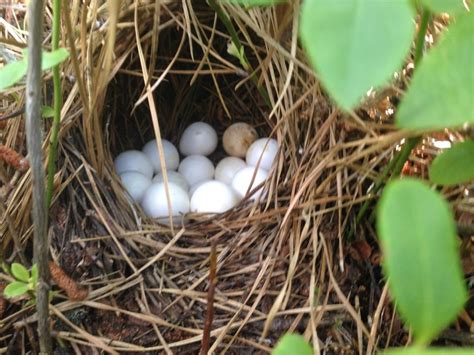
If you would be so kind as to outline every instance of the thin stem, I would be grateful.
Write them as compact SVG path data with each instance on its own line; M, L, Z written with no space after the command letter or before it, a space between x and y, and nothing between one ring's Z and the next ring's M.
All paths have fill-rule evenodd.
M413 137L407 139L406 143L405 143L400 151L397 155L395 159L393 159L394 163L390 180L397 178L401 173L406 162L407 162L412 151L418 144L421 140L421 137ZM372 211L369 221L373 222L375 218L375 211Z
M252 82L256 85L257 89L264 100L267 106L271 108L271 103L269 98L268 93L264 87L258 83L258 79L244 51L244 47L240 41L238 34L230 19L229 18L215 0L208 0L209 5L217 14L219 18L225 26L227 31L231 37L232 42L236 48L239 54L239 58L244 69L250 72Z
M61 84L60 77L60 69L59 64L53 67L54 102L53 107L54 112L52 128L51 129L50 144L48 158L48 174L47 197L47 206L50 207L54 186L54 178L56 171L56 160L58 141L58 136L60 124L60 118L62 102ZM60 28L61 0L54 0L53 5L52 41L52 51L59 49Z
M41 354L52 354L49 313L49 278L48 253L47 216L44 181L45 177L43 166L41 104L41 47L43 31L43 20L44 4L43 0L29 1L28 10L28 26L29 30L28 47L28 60L26 102L26 123L27 145L31 169L33 204L32 212L34 239L34 244L33 248L34 260L38 266L38 283L36 291L36 306L38 317L38 334Z
M428 27L429 22L431 17L431 14L429 10L425 8L423 11L420 23L419 30L417 35L415 47L414 62L415 68L416 68L423 55L424 44L425 42L425 37Z
M204 355L208 354L210 343L210 338L213 319L214 313L214 298L215 288L217 283L217 279L216 275L217 271L217 259L216 244L215 239L211 245L210 262L209 281L209 285L207 297L207 306L206 315L201 346L200 354Z
M390 180L399 176L414 147L420 142L421 137L414 137L407 139L406 144L402 147L401 151L397 153L384 169L381 175L376 182L371 194L374 196L385 186L386 179L390 174ZM415 45L414 63L416 68L423 55L423 50L425 38L431 16L429 9L423 9L422 15ZM356 218L356 222L347 235L347 239L351 240L355 234L357 226L365 216L371 204L371 200L369 199L364 202L360 209ZM371 222L374 218L374 213L373 211L370 217Z

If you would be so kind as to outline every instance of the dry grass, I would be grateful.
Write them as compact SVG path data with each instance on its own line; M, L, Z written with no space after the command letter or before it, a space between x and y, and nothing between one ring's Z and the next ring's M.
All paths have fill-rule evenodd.
M213 11L203 2L158 2L130 0L110 15L105 1L64 2L62 42L71 49L71 59L63 65L62 81L64 101L58 154L60 161L50 219L51 257L70 275L91 290L87 300L75 302L61 295L53 300L54 336L72 351L141 352L198 352L205 323L211 242L217 245L217 272L210 351L268 352L282 333L295 330L305 335L317 351L359 353L406 342L405 334L388 301L377 262L353 256L351 243L343 239L344 231L352 226L357 206L370 197L366 192L406 133L394 131L389 119L371 119L365 110L345 116L329 104L297 44L298 6L281 5L274 8L245 10L228 4L222 9L233 20L259 83L267 92L271 107L266 105L250 75L226 50L230 37ZM139 207L130 205L114 172L112 159L121 150L139 146L156 134L176 142L187 123L197 120L209 122L221 133L232 121L248 121L263 135L275 136L282 148L265 187L269 197L255 204L244 202L227 214L212 216L193 215L189 224L172 230L145 217ZM1 235L5 261L29 260L32 233L30 215L31 187L30 174L0 166L2 186ZM1 346L36 346L31 325L36 320L32 309L11 305L1 322ZM4 57L18 55L26 44L23 4L2 9L0 48ZM2 144L24 153L23 119L9 119L2 132ZM20 85L4 93L1 104L7 113L23 107L25 89ZM367 224L358 227L357 239L365 239L378 256L373 228ZM366 111L377 117L384 114L376 98ZM48 74L45 79L45 102L50 102L51 86ZM393 87L399 92L405 77ZM48 10L46 24L52 20Z

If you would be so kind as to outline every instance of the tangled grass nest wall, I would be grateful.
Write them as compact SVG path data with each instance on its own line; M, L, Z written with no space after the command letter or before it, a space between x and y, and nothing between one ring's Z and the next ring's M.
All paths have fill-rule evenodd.
M211 2L222 11L220 18L206 2L188 0L163 2L123 0L116 16L110 14L104 1L64 2L62 44L72 50L70 59L62 65L63 103L58 168L50 218L51 257L66 273L90 291L87 299L75 302L61 292L53 299L54 335L66 348L88 353L91 347L111 352L198 352L205 328L212 244L217 256L210 352L268 352L283 333L296 330L310 338L316 349L339 353L403 343L406 335L388 300L381 278L374 233L369 224L358 227L355 239L363 234L365 243L345 240L343 232L352 228L357 205L371 197L365 193L400 141L401 134L393 130L389 120L373 119L365 112L341 114L324 95L297 42L298 4L246 10L236 6ZM183 129L192 121L210 122L221 135L226 127L237 120L251 123L261 134L277 138L281 148L266 185L267 197L258 203L244 201L228 213L213 216L191 215L187 225L170 228L156 223L128 201L113 168L113 158L124 149L138 148L157 134L176 143ZM30 174L8 168L3 173L1 230L5 262L30 259L32 234ZM35 320L34 310L13 305L2 316L2 346L35 342L29 330ZM10 119L3 129L3 142L17 151L25 152L23 121ZM228 51L232 39L222 18L232 19L250 66L246 67ZM26 40L24 32L3 23L3 31L13 39L8 50L20 52ZM4 100L22 108L24 91L15 88L5 93ZM51 99L50 80L45 80L44 93L46 103ZM384 108L371 107L372 116L385 113Z

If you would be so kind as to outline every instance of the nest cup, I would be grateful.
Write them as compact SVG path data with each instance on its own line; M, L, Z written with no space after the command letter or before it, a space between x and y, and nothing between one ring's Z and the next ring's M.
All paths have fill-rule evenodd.
M284 246L290 237L288 228L301 228L300 208L285 225L281 225L291 198L294 173L306 144L310 144L322 117L328 114L328 107L317 89L305 101L297 102L304 89L297 80L313 80L309 74L301 72L302 77L291 82L286 94L283 90L289 62L275 51L273 55L279 60L261 58L266 43L257 33L249 33L250 39L257 48L254 54L246 47L247 55L251 66L256 69L254 81L251 77L252 73L243 71L238 59L228 53L229 39L222 23L214 20L213 9L197 6L193 9L196 23L205 34L202 44L195 37L183 39L187 30L175 26L159 31L157 54L155 58L149 53L152 47L151 38L140 43L145 50L147 66L154 61L151 85L167 70L153 94L161 136L177 146L183 130L190 124L197 121L209 123L217 132L219 139L217 150L209 157L215 164L226 155L222 147L222 136L228 126L236 122L245 122L255 127L260 137L274 137L279 141L281 149L265 185L267 195L258 202L244 201L228 212L216 215L190 214L184 227L175 226L173 230L143 215L139 207L127 202L117 176L113 174L112 159L126 149L140 149L148 141L156 137L149 101L145 97L145 83L139 58L135 52L131 54L108 88L106 115L112 112L110 119L110 142L107 147L114 194L122 216L116 219L128 236L119 241L124 244L136 243L140 253L149 257L158 254L162 246L170 246L168 255L144 272L146 279L153 278L153 269L164 268L174 276L173 281L181 291L192 290L204 296L208 283L210 244L215 242L219 256L217 288L223 293L235 293L229 299L242 305L233 309L215 308L214 322L223 326L232 324L232 318L240 319L242 329L238 332L244 339L252 332L264 330L264 317L257 324L246 325L245 316L252 313L243 310L254 303L258 306L255 315L265 315L276 298L274 293L264 294L271 289L277 290L284 285L288 254ZM177 292L158 296L166 311L162 316L171 322L178 321L185 311L182 305L192 300ZM205 302L196 302L189 310L195 323L192 327L204 328ZM309 116L307 111L315 105L310 100L318 95L318 111ZM288 298L288 302L298 304L298 292ZM175 16L181 16L183 9L178 6L172 10ZM269 101L277 106L268 105L262 92L269 94ZM262 17L272 17L271 12L262 9ZM279 336L286 329L277 329L274 336ZM156 279L146 287L153 287L160 280ZM296 289L300 288L300 280L295 280ZM264 69L267 75L257 75ZM138 99L143 101L135 106Z
M214 128L218 135L218 145L215 151L208 157L215 165L228 154L223 149L222 141L223 133L234 122L245 122L256 128L260 137L277 136L275 123L265 118L268 114L268 108L252 82L245 84L236 91L236 87L242 80L242 76L229 69L224 73L220 74L218 69L206 69L207 65L202 69L196 69L200 60L192 59L189 47L185 47L179 52L180 57L175 64L171 66L169 74L165 76L163 82L154 90L153 97L156 107L157 120L162 139L168 139L178 148L180 138L185 128L194 122L206 122ZM111 160L121 152L130 149L140 149L148 141L155 138L156 132L150 110L149 102L145 99L137 108L135 104L144 94L144 81L142 77L133 76L127 73L118 73L117 84L109 86L109 105L117 116L111 119L110 129L111 135L110 154ZM241 218L237 215L230 217L230 215L248 207L249 203L242 203L231 212L224 215L211 217L201 214L189 214L193 223L206 222L211 225L217 221L229 218ZM163 43L158 49L156 68L163 68L170 64L165 61L179 49L172 46L178 43L172 41L168 46ZM139 73L141 65L132 59L126 65L128 71ZM172 40L174 29L159 35L166 39ZM149 223L153 223L153 219L145 218L137 206L130 206ZM202 58L203 54L199 47L192 50L195 57ZM233 58L225 53L225 47L221 45L227 60L235 62ZM116 190L114 184L114 192L118 196L123 194L123 189ZM162 70L156 69L154 77L160 76ZM186 229L194 229L193 224L186 223ZM202 225L198 228L202 231ZM262 197L261 202L265 202Z
M110 37L108 15L97 8L86 23L103 41L77 39L92 56L93 67L80 55L80 80L64 81L64 115L60 134L59 169L53 203L51 238L52 254L66 272L91 287L90 301L113 300L115 313L92 302L85 308L89 318L87 330L93 336L121 341L120 345L109 345L114 350L133 351L137 345L155 351L170 347L175 351L198 351L205 326L211 245L215 244L218 257L211 351L247 349L269 351L279 337L290 328L304 331L310 317L305 307L318 288L325 290L328 282L327 269L318 265L333 262L333 247L338 245L333 228L341 210L335 207L338 174L336 142L344 139L344 132L337 125L337 116L320 90L302 54L297 48L291 7L285 4L270 8L255 8L250 11L231 5L219 5L226 18L232 19L248 60L248 68L228 50L231 38L223 20L205 2L148 2L121 2L114 47L105 45ZM225 156L221 141L224 130L233 122L246 122L255 127L261 137L271 136L280 142L280 151L265 186L268 195L257 203L245 201L226 213L213 216L194 214L186 225L172 229L145 216L137 205L130 204L114 170L113 159L125 149L140 149L148 141L155 138L154 109L157 114L161 137L177 144L184 129L194 121L207 122L215 128L220 138L217 151L210 157L215 163ZM122 311L135 312L130 318L146 313L149 318L138 325L142 333L154 334L148 337L117 335L100 322L106 312L111 325L124 319ZM22 188L22 183L8 209L19 235L31 236L29 217L20 213L18 208L31 200L31 191ZM64 68L65 78L75 75L74 66L67 64ZM146 83L153 87L152 102L147 98ZM73 311L79 305L66 301L65 308ZM327 241L319 234L329 229ZM91 340L75 332L78 339ZM155 331L161 331L165 345ZM323 243L329 252L323 255ZM352 151L349 146L342 154Z

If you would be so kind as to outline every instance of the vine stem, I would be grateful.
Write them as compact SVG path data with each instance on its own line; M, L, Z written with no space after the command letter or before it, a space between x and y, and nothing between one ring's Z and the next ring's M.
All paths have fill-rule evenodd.
M58 141L58 135L60 126L62 99L60 75L60 69L59 64L52 68L53 74L54 97L53 112L54 110L53 122L51 130L50 143L48 157L48 169L47 192L47 205L49 209L51 203L54 187L54 178L56 171L56 161ZM60 27L61 5L61 0L54 0L53 5L52 41L52 51L59 49Z
M244 47L240 41L238 34L230 19L224 12L218 3L214 0L208 0L209 5L216 13L226 28L226 29L231 37L232 42L236 48L239 55L239 59L244 69L250 72L252 82L256 85L257 89L264 100L267 106L271 108L271 104L268 93L264 87L258 83L258 79L244 51Z
M404 165L409 158L411 152L421 140L421 137L412 137L407 139L401 150L397 153L384 169L381 175L376 182L370 195L376 195L385 185L386 178L390 175L390 180L400 175ZM427 31L429 22L431 18L431 12L427 9L423 9L418 33L416 37L414 59L415 71L423 55L423 49L425 40L425 36ZM357 226L365 216L369 208L372 199L369 199L364 202L357 215L355 224L347 236L347 239L351 240L355 234ZM370 220L373 220L374 216L374 212L371 213Z
M28 46L28 63L26 91L26 121L27 147L29 155L31 170L33 203L32 212L34 239L33 253L34 260L38 266L38 282L36 292L36 306L38 318L38 334L41 354L52 354L49 315L49 279L47 221L47 211L45 197L45 174L43 168L41 104L41 47L43 31L44 0L29 1L28 8L28 27L29 31Z
M414 61L415 69L423 55L423 51L425 39L425 37L428 27L429 22L431 18L431 13L427 8L423 9L423 10L421 19L419 29L416 40L415 48Z

